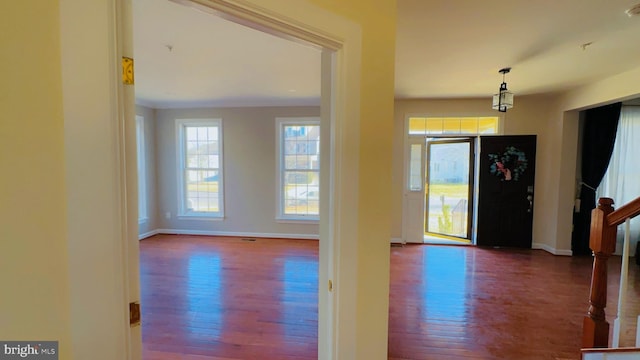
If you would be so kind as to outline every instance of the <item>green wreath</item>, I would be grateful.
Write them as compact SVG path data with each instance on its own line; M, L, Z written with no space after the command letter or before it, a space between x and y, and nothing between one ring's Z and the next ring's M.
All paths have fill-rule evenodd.
M503 181L509 181L511 180L518 181L520 177L525 171L528 165L528 161L524 152L513 146L508 146L502 154L487 154L491 163L490 168L490 173L498 177Z

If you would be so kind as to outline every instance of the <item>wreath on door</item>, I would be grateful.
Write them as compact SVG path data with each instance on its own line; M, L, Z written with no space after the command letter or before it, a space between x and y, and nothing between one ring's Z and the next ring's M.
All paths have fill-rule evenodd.
M521 150L513 146L507 146L502 154L487 154L491 163L490 168L490 172L502 181L518 181L520 177L525 171L528 165L528 161L525 153Z

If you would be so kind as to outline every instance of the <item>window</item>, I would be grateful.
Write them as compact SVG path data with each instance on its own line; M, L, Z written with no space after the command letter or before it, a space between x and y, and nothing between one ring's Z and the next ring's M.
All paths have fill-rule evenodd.
M471 135L486 134L498 134L499 117L446 117L442 118L434 117L411 117L409 120L409 135L450 135L467 134Z
M148 217L147 212L147 202L146 179L146 167L145 148L144 125L144 118L141 116L136 116L136 130L137 152L137 162L138 184L138 218L139 223L143 223L147 221Z
M423 149L421 144L411 144L410 147L409 179L409 191L422 191L422 185L424 181L422 177L422 153Z
M197 120L183 119L176 120L177 132L178 157L177 161L178 169L178 216L223 217L223 184L222 125L220 119L201 119Z
M640 106L622 106L619 122L612 155L606 172L597 190L596 198L603 197L609 197L613 199L618 207L633 200L640 195L640 183L637 178L640 178L640 164L637 160L637 157L640 152ZM633 219L630 223L630 238L634 241L640 238L640 221ZM623 239L625 229L622 225L618 233L618 239Z
M277 118L276 122L278 150L277 158L278 162L278 219L311 220L317 221L319 217L320 130L320 123L319 118Z

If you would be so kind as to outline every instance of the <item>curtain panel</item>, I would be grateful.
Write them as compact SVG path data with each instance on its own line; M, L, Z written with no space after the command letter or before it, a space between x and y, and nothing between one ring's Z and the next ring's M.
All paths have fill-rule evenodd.
M596 206L596 191L607 169L614 146L622 104L619 102L614 104L603 106L585 111L583 124L581 185L580 192L580 208L578 213L574 213L574 227L572 237L572 250L574 255L588 255L592 253L589 247L589 238L591 218L591 212Z
M608 197L614 199L616 209L640 196L640 106L623 106L621 112L613 153L606 173L597 191L597 197ZM631 220L630 235L632 250L636 242L640 240L640 218L636 218ZM624 226L620 226L618 230L618 241L621 242L624 235Z

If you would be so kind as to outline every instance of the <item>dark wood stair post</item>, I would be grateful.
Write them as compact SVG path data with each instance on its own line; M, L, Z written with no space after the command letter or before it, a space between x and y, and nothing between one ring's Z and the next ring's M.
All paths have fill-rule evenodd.
M607 215L614 211L612 206L613 200L609 198L600 198L597 207L592 212L590 235L590 247L594 255L594 261L592 273L591 286L588 312L583 321L583 348L597 348L608 347L609 329L609 324L605 318L605 310L607 298L607 262L609 258L615 250L617 226L610 226L607 220Z

